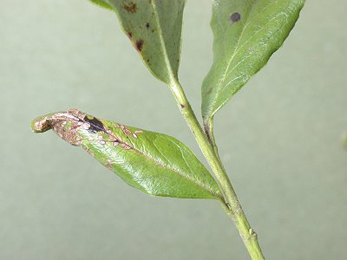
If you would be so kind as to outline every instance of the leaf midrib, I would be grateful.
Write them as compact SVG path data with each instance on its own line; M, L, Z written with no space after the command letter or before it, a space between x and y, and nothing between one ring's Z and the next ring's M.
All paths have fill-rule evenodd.
M255 4L253 4L246 19L245 24L245 25L242 30L235 46L233 55L231 57L223 74L220 81L219 80L217 91L215 95L215 98L210 108L213 108L217 102L217 100L222 88L220 86L224 83L226 76L228 70L237 52L238 47L241 39L243 35L245 30L249 24L249 19L252 13ZM213 116L213 115L216 111L215 112L210 115Z
M209 186L205 186L204 183L198 180L192 178L188 175L183 172L176 169L170 166L170 164L165 164L149 154L147 154L140 150L136 148L134 147L136 146L131 146L132 149L141 155L148 159L152 161L160 167L164 168L173 172L177 174L191 182L197 185L209 193L213 196L219 197L221 196L211 190ZM179 146L179 150L182 156L183 159L184 157L182 151L182 150ZM159 152L159 150L156 146L153 140L153 147L154 145ZM186 160L184 158L185 163L187 164ZM168 163L169 162L171 161L167 159ZM174 143L176 146L178 145ZM160 150L160 154L162 154L161 152ZM166 158L164 155L162 156ZM189 166L187 167L191 169Z
M177 174L182 177L195 184L212 195L213 197L217 197L220 198L220 194L216 193L212 190L211 190L209 186L204 185L204 183L199 180L194 179L192 178L188 175L183 172L176 169L170 166L169 163L167 164L157 159L149 154L147 154L137 148L135 144L130 140L132 139L126 139L131 143L129 143L125 141L121 138L117 136L111 131L111 133L106 133L109 134L113 138L120 141L130 147L129 151L133 150L139 154L144 158L153 162L158 166ZM178 147L182 156L182 158L184 158L181 147ZM155 146L154 141L152 141L153 146L159 151L159 149ZM173 144L178 145L176 143L172 142ZM187 164L186 160L184 159L186 164ZM162 157L166 158L164 155ZM191 169L189 166L187 168ZM126 150L124 149L124 151L128 151ZM168 162L171 160L167 160ZM157 135L156 138L158 138ZM161 151L160 154L162 154Z
M163 36L162 29L157 9L155 2L155 0L151 0L150 2L154 12L155 16L155 21L158 29L159 37L160 42L162 50L164 54L164 58L166 66L169 76L169 82L170 84L176 80L175 73L173 73L173 71L171 63L169 59L167 50Z
M247 17L245 21L245 24L239 36L236 44L234 50L233 54L230 59L220 81L218 82L218 86L217 90L215 94L215 97L210 107L209 111L209 115L206 116L212 117L219 109L225 103L223 103L217 108L213 109L216 103L217 103L218 97L220 93L225 88L221 87L225 81L226 78L229 73L227 73L236 55L238 54L239 50L240 41L244 34L252 19L252 14L257 3L255 1L252 5ZM271 2L265 7L267 7L272 4ZM210 110L215 110L214 112ZM242 44L241 49L243 46ZM261 27L264 28L264 27L265 26Z

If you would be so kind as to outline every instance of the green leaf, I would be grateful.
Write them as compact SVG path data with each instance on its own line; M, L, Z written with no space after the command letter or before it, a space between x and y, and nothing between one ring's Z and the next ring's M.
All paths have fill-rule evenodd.
M184 0L102 0L113 7L117 14L123 29L142 58L144 62L155 77L168 84L177 78L180 56L180 48L183 11L185 2Z
M32 123L32 129L36 132L43 132L52 129L62 138L71 144L76 146L80 146L102 164L117 174L128 184L150 195L183 198L221 199L221 194L218 185L204 166L186 146L175 138L166 135L143 130L96 118L73 109L66 112L60 112L54 113L35 119Z
M101 0L89 0L92 2L95 4L96 4L107 9L113 10L112 6L111 6L107 3L105 2L107 1Z
M250 78L266 64L270 57L283 43L298 19L299 13L304 4L304 0L214 0L211 25L214 35L214 61L210 70L203 83L202 90L202 113L205 124L211 122L214 115Z

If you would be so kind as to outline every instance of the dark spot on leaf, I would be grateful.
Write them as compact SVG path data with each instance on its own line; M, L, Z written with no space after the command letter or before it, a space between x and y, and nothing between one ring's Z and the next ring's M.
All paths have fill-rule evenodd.
M229 20L232 22L237 22L241 19L241 15L237 12L236 12L231 15Z
M90 117L86 116L84 119L84 121L90 124L90 128L87 130L94 132L101 131L105 132L105 129L102 122L98 119L94 117Z
M181 104L180 103L181 108L185 108L185 105Z
M150 26L150 25L147 21L146 26L147 30Z
M130 13L136 13L137 9L137 7L135 3L131 2L128 4L124 3L124 4L123 6L126 11Z
M212 90L212 88L210 88L207 92L206 94L208 95L211 94Z
M140 52L141 52L143 47L144 41L141 39L137 41L136 44L136 49Z
M132 32L128 32L127 34L130 39L132 38Z

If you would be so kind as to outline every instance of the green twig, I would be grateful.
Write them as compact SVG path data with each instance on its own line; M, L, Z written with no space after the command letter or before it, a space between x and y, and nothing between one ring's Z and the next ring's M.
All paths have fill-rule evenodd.
M265 258L262 253L258 242L257 235L251 227L245 215L230 181L219 157L217 147L212 140L211 144L208 139L213 140L213 133L207 138L190 105L186 97L182 87L178 81L173 79L170 88L174 96L182 114L189 126L201 150L208 162L212 170L215 175L224 196L224 201L222 201L222 206L225 211L232 219L235 223L242 239L252 259L253 260L261 260Z

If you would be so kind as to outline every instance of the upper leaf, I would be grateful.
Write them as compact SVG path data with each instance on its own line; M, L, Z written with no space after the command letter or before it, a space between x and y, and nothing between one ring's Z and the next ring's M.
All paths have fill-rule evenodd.
M129 38L151 72L160 80L168 84L177 78L180 56L180 47L181 37L182 19L185 0L102 0L113 7L118 15L122 28Z
M76 110L70 110L67 112L60 112L51 114L35 119L32 124L32 129L36 132L43 132L52 129L62 138L73 145L80 146L102 164L120 176L126 183L151 195L184 198L217 199L221 199L221 194L218 185L204 166L187 147L183 143L172 137L166 135L138 129L133 127L128 127L117 123L99 119Z
M265 65L272 54L281 46L295 24L305 0L214 0L211 24L214 36L214 61L211 69L203 82L202 91L202 112L205 123L212 119L214 114L249 80L251 76L261 69Z

